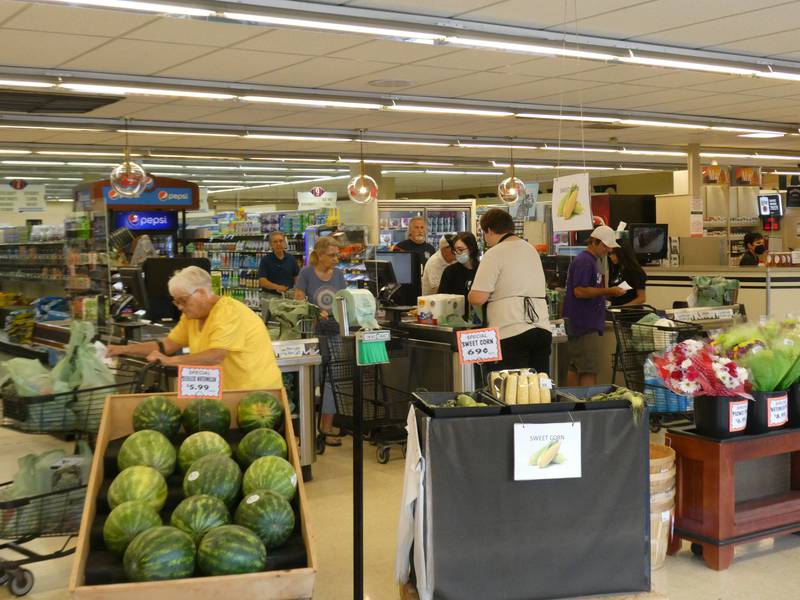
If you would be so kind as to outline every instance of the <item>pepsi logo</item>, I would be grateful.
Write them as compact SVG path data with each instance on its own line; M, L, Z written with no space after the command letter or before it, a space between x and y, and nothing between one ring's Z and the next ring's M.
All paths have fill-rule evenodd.
M108 193L108 197L111 199L113 199L117 198L119 194L118 193L115 189L111 189Z
M159 201L165 201L169 198L169 193L163 190L158 192L157 196Z
M127 218L128 223L131 225L137 225L139 221L139 215L135 214L129 214Z

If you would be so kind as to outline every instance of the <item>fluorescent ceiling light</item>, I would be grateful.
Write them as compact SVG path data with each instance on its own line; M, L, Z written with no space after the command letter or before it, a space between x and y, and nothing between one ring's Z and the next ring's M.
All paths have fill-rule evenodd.
M63 166L67 163L62 162L50 161L17 160L2 160L0 163L7 165L19 165L42 166Z
M258 166L240 165L238 169L249 171L286 171L288 167L264 167Z
M256 102L315 107L326 108L345 108L375 110L382 109L384 105L375 103L314 99L261 96L242 96L238 99L249 102Z
M517 113L516 116L518 117L536 119L559 120L578 121L612 123L619 123L620 119L616 118L585 115L559 114L539 113Z
M618 153L620 150L613 148L600 148L588 147L566 146L553 146L545 145L541 150L550 151L582 152L612 153Z
M73 202L74 200L70 198L60 198L55 200L55 201L60 202Z
M636 56L632 54L631 56L627 56L619 57L619 61L623 63L687 70L699 71L723 74L750 76L756 75L758 71L748 68L737 67L720 64L711 64L688 61Z
M392 140L362 139L364 140L354 140L356 141L362 141L365 143L390 144L399 145L422 146L447 147L452 145L448 143L436 142L412 141Z
M406 160L392 160L370 159L365 159L362 161L366 164L414 164L414 161ZM360 163L362 159L352 158L339 158L337 162L346 163Z
M186 177L186 173L181 173L161 172L152 172L149 174L161 177Z
M67 83L62 83L60 87L73 91L91 93L110 95L141 95L168 96L218 100L225 100L237 98L235 95L229 94L172 89L150 88L123 86Z
M250 160L284 162L308 162L331 163L337 162L337 159L321 158L286 157L250 157Z
M484 48L531 54L537 54L596 60L609 61L620 57L611 54L589 51L577 50L563 47L501 41L459 37L455 36L444 38L448 44L472 48Z
M578 165L555 165L533 164L514 164L515 169L551 169L555 170L562 169L595 170L613 170L614 167L588 166ZM511 167L509 163L500 163L492 161L493 166L505 168Z
M425 174L425 170L381 170L382 175L389 174Z
M82 181L82 178L58 177L57 180L60 181Z
M751 158L751 155L747 154L734 153L716 152L703 152L699 153L699 157L716 158Z
M84 162L69 162L66 164L70 166L89 167L115 167L120 163L106 163Z
M245 159L243 157L231 156L218 156L196 155L168 154L152 153L148 157L155 158L167 158L178 159L201 160L235 160L240 161Z
M648 168L626 167L618 167L614 170L621 171L657 171L657 169Z
M660 121L632 119L620 119L619 122L626 125L659 127L691 129L697 129L706 130L711 128L706 125Z
M83 5L104 8L116 8L137 11L199 17L208 17L214 15L214 11L205 9L167 4L134 1L130 0L53 0L60 3Z
M44 177L26 176L22 176L16 175L18 176L7 176L3 179L10 180L20 179L25 180L31 180L46 181L52 179L51 177Z
M327 137L308 136L285 134L287 135L277 134L249 134L249 133L244 136L247 139L261 139L278 140L301 141L326 142L352 142L353 138Z
M237 166L221 165L186 165L183 167L187 169L204 170L238 170L241 168Z
M60 127L52 126L43 126L21 125L0 125L0 128L7 129L45 130L50 131L67 131L71 132L75 131L80 132L101 132L106 130L91 128Z
M0 154L7 155L28 155L32 153L31 151L27 150L0 149Z
M711 126L711 130L717 131L721 131L739 133L780 133L780 135L785 135L785 132L780 132L769 130L758 129L738 127L720 126Z
M754 133L740 134L736 137L749 138L755 138L766 139L779 138L784 137L785 133L771 132L760 132L758 133Z
M170 164L159 164L155 163L145 162L144 166L147 168L156 168L177 169L181 169L185 168L184 165Z
M791 81L800 81L800 74L796 73L783 72L777 71L760 71L756 73L758 77Z
M637 155L652 156L662 156L683 157L687 156L687 152L675 151L645 150L629 149L624 149L618 151L621 154Z
M167 131L155 130L128 130L127 133L136 134L167 135L188 136L229 137L241 137L237 134L221 133L198 132L190 131L175 131L171 130ZM118 129L118 133L126 133L125 129Z
M36 151L36 155L61 156L98 156L105 157L124 156L124 153L120 152L105 152L83 151ZM130 156L142 156L139 154L131 153Z
M425 166L453 166L454 164L455 163L447 162L442 162L422 161L416 161L414 164Z
M243 180L201 180L201 183L206 184L242 184L247 183Z
M499 117L504 117L513 116L515 113L504 111L460 108L454 107L422 106L420 105L405 105L393 104L386 109L407 112L433 113L438 114L465 115Z
M427 169L424 174L452 175L468 175L491 176L499 176L505 173L498 171L475 171L453 170L443 170Z
M350 171L348 170L339 169L333 168L289 168L288 171L293 172L313 172L317 173L322 172L335 172Z
M33 81L0 79L0 86L19 87L44 88L50 88L55 87L55 83Z
M580 165L560 165L553 168L560 169L567 169L574 170L572 169L581 170L613 170L613 167L590 166Z
M266 15L231 12L223 12L221 17L232 20L261 23L273 25L353 33L422 41L426 40L430 41L443 40L445 36L438 34L390 28L344 23L320 21L306 19L290 18Z
M765 160L783 160L800 161L800 156L773 155L763 154L757 153L751 156L751 158Z
M538 150L542 147L529 145L504 144L482 143L466 143L458 142L457 147L466 148L498 148L502 149L506 148Z
M772 174L779 175L800 175L800 171L771 171L770 173Z

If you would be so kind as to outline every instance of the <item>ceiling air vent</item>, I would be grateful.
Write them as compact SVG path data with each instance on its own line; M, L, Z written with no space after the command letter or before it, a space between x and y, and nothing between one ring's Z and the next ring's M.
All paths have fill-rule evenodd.
M45 92L0 91L0 112L13 112L31 114L46 114L50 113L67 114L81 114L88 113L98 108L117 102L123 98L109 96L92 96L64 94Z

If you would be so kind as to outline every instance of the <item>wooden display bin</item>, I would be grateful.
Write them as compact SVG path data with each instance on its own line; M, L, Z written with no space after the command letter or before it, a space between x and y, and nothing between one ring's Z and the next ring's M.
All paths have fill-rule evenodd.
M303 600L311 598L317 569L308 514L308 503L305 493L298 450L285 391L271 391L281 399L284 410L284 424L290 462L298 474L297 494L302 535L308 562L305 568L213 577L201 576L177 580L99 585L85 585L85 571L90 549L91 528L95 518L97 497L104 480L104 457L109 442L133 433L132 416L137 404L153 394L143 394L110 396L106 399L90 475L69 589L76 600L143 600L175 600L179 598L191 598L195 600L218 600L222 598L260 598L266 600ZM223 392L222 402L231 410L231 428L237 428L236 409L239 401L249 391ZM179 408L184 409L190 401L179 399L175 393L163 395L175 401Z

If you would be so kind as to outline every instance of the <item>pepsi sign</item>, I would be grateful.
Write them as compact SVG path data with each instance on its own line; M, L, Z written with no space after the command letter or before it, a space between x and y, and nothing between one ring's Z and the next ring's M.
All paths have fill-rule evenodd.
M126 228L132 231L152 231L175 230L178 226L178 218L177 213L173 212L147 211L140 211L134 212L119 212L114 214L114 222L115 228Z
M120 196L110 185L103 187L103 195L107 206L126 206L130 205L159 207L166 208L173 208L180 207L191 208L193 204L193 192L191 188L179 188L171 187L147 189L135 198L128 198Z

